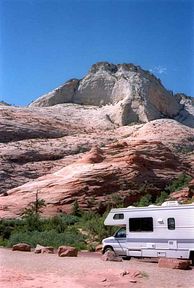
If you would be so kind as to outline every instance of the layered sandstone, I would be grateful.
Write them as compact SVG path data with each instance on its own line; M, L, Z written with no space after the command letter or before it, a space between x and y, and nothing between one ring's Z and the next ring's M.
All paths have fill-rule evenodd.
M93 209L102 212L112 203L120 201L126 205L130 205L139 200L141 196L147 193L153 195L153 199L156 198L168 183L184 171L187 172L189 167L181 161L181 159L173 154L172 151L159 141L142 141L124 142L120 142L101 148L96 147L75 162L53 173L41 177L35 180L8 191L8 196L0 197L0 211L1 217L13 217L20 216L25 207L31 202L35 200L35 196L37 191L40 198L45 200L46 204L43 214L47 216L55 214L59 212L67 213L72 212L73 202L77 201L82 209Z
M46 202L45 215L51 215L61 212L71 212L72 206L76 199L82 208L102 211L116 199L127 205L139 200L141 196L148 192L156 197L168 183L178 175L185 172L194 178L194 117L194 102L192 98L180 93L175 95L164 88L159 79L150 73L132 64L120 64L116 65L105 62L101 62L93 65L88 74L82 80L72 79L48 94L44 95L35 101L28 107L23 108L1 105L0 110L0 178L1 182L0 195L0 217L12 217L19 216L27 205L34 200L37 191ZM191 197L189 185L185 198Z

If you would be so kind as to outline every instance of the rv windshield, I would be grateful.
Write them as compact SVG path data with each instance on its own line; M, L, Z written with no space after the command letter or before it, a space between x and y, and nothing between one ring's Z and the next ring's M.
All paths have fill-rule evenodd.
M119 229L114 235L115 238L126 238L126 229L127 228L123 227Z

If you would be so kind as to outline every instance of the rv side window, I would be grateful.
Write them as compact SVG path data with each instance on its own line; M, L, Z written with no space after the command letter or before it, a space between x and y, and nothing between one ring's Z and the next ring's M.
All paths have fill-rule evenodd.
M129 221L129 230L132 232L152 232L153 230L153 218L149 217L145 217L143 218L130 218Z
M175 219L173 218L169 218L167 219L168 225L168 229L171 230L175 230Z
M114 220L117 220L124 219L124 214L122 213L118 214L115 214L113 217Z

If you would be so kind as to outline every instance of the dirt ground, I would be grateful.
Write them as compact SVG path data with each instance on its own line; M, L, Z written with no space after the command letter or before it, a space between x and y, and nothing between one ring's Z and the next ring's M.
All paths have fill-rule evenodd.
M101 260L101 254L82 252L78 254L78 257L69 257L61 258L56 255L58 254L35 254L32 252L24 252L12 251L8 249L0 248L0 288L7 288L59 288L100 288L104 287L115 288L128 288L132 287L141 288L146 288L150 287L159 288L177 288L175 287L189 288L194 287L194 269L184 271L182 270L175 270L164 268L159 268L157 263L147 260L130 259L130 261L116 262L106 262ZM140 271L142 275L134 278L132 274L137 271ZM121 276L122 272L130 270L130 275Z

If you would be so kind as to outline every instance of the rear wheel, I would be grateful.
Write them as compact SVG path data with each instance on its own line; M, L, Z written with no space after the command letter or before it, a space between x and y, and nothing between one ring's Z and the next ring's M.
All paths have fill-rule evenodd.
M122 259L125 260L130 260L131 258L131 256L123 256Z
M194 266L194 251L191 251L190 254L191 265Z

